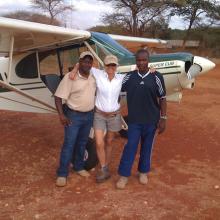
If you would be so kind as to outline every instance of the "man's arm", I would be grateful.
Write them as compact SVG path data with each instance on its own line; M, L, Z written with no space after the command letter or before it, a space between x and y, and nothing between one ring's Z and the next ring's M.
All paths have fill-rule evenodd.
M161 114L160 119L158 125L158 133L160 134L164 132L166 128L166 123L167 115L166 117L167 103L166 98L161 98L159 99L160 111L160 116Z
M164 132L166 128L166 124L167 114L166 116L167 110L166 94L166 90L164 81L163 77L160 73L156 72L155 71L155 76L157 87L157 95L159 99L160 113L160 119L158 123L158 134L160 134Z
M64 115L62 105L62 99L58 97L55 96L55 103L59 116L60 121L62 125L67 126L71 124L71 121Z
M134 71L131 71L127 73L126 74L123 78L122 82L122 86L121 90L122 92L126 92L127 90L128 82L131 76Z

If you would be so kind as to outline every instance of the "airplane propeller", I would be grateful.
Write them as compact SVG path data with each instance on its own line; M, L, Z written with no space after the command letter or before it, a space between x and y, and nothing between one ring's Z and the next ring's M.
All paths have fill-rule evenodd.
M211 61L205 58L197 56L194 56L194 58L193 63L194 63L189 69L187 73L187 77L189 80L195 78L196 76L201 75L209 71L215 67L215 63L214 63Z

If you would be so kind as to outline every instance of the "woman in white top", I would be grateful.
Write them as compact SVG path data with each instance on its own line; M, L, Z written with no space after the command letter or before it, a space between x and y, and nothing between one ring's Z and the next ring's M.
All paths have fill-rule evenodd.
M121 129L121 119L119 99L123 79L126 74L118 74L117 72L118 60L116 56L112 55L107 55L104 60L105 67L103 71L95 68L92 68L91 72L96 79L97 89L95 104L94 124L93 125L95 136L97 153L101 168L96 176L96 180L98 183L103 182L109 178L110 178L110 173L108 167L111 159L112 147L112 142L114 138L116 133ZM78 71L77 66L71 71L70 78L74 79Z

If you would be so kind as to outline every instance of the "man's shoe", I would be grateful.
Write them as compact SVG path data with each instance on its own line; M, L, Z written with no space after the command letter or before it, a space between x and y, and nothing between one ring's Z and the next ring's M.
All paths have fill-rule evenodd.
M119 189L124 189L128 182L128 177L120 176L120 177L116 184L116 188Z
M111 176L109 170L107 166L103 167L98 171L98 172L96 176L96 181L97 183L101 183L110 178Z
M56 182L56 186L61 187L65 186L67 183L67 178L65 177L57 177Z
M85 170L79 170L81 171L77 171L77 174L83 177L89 177L90 176L89 172L88 172Z
M139 182L144 185L146 185L148 182L148 178L146 173L139 173Z

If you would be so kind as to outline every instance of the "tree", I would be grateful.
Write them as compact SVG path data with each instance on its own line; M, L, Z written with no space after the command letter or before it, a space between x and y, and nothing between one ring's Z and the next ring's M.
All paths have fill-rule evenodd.
M218 19L219 21L219 1L213 0L178 0L173 2L172 4L173 10L171 11L175 14L183 18L188 24L187 30L183 41L183 46L184 48L186 42L189 37L192 27L205 26L207 27L213 25Z
M101 0L99 1L107 2L111 2L113 6L115 12L111 14L105 14L103 17L103 22L109 25L118 25L122 27L128 31L131 34L135 36L143 36L151 22L154 21L156 22L158 18L165 17L168 15L166 13L169 6L169 1L163 0Z
M52 23L50 17L48 17L44 15L36 13L32 13L25 11L17 11L15 12L3 15L3 17L11 18L16 19L28 21L40 23L47 24L52 24L52 25L61 26L61 22L56 19L53 19Z
M170 37L170 30L169 25L166 19L162 16L160 17L158 17L156 21L154 20L151 21L148 26L148 31L147 29L148 34L147 37L156 38L169 39Z
M121 35L125 34L125 30L120 27L122 26L112 25L114 26L108 25L97 25L99 26L95 26L88 29L88 31L101 32L114 34Z
M49 14L50 16L51 23L53 23L53 20L60 14L68 10L70 10L71 11L75 9L70 5L65 4L64 0L31 0L32 2L32 6L35 8L40 9Z

